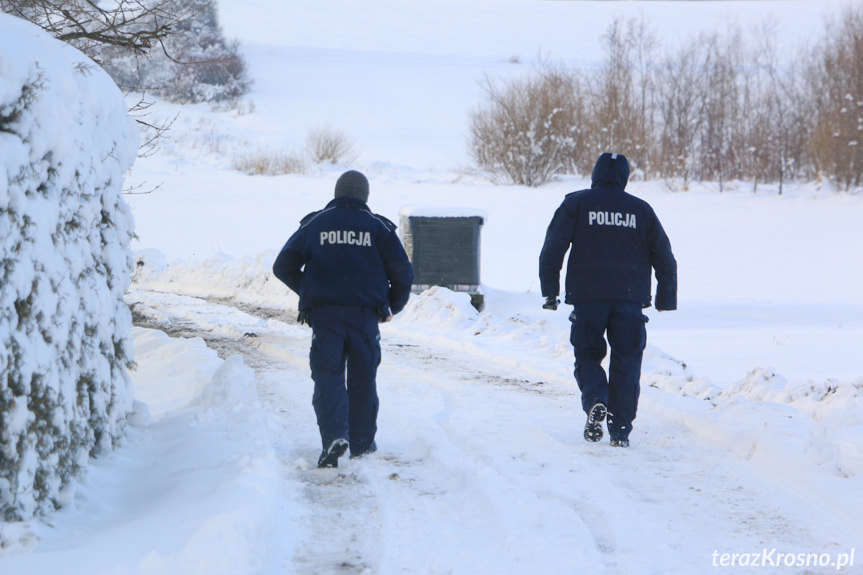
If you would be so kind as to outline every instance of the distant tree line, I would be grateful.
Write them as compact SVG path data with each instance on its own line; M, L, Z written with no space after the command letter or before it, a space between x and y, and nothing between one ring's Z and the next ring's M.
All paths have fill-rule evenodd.
M845 191L863 184L863 7L847 7L838 20L826 22L824 34L815 46L803 48L796 59L779 57L774 26L766 23L748 34L733 26L726 33L705 32L675 50L660 53L659 41L643 19L615 20L603 36L605 57L599 69L590 71L568 70L545 66L525 79L506 81L485 80L486 101L471 116L470 149L475 163L495 180L537 187L560 173L589 173L597 156L606 150L626 153L634 167L634 176L645 179L664 178L686 189L691 181L718 181L720 189L730 180L751 182L755 190L761 183L779 184L780 194L785 181L828 178Z

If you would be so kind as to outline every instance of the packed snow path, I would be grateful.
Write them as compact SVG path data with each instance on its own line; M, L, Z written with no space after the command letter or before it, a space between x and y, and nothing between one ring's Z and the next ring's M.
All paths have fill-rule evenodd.
M541 367L507 368L464 350L434 349L423 339L387 324L382 331L383 359L378 378L381 401L377 454L360 460L342 459L338 470L316 470L319 440L311 403L312 388L307 361L311 330L294 324L291 310L270 310L173 294L135 290L128 295L138 323L184 337L199 336L225 357L239 353L256 372L260 398L267 411L289 498L305 512L284 538L283 563L275 572L312 574L485 573L592 573L623 574L708 572L723 553L838 553L850 550L836 535L843 533L843 510L826 508L817 495L764 475L662 416L664 409L651 409L655 400L642 400L637 439L629 450L584 442L578 392L573 382L541 379ZM758 569L765 573L836 573L834 567Z

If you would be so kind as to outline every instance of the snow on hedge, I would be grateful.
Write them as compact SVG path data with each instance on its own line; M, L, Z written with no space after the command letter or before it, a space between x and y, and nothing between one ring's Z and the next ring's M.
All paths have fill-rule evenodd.
M24 519L59 506L68 495L66 488L90 457L110 448L122 436L126 413L131 409L132 391L126 367L131 358L131 316L123 298L131 272L132 216L121 194L124 173L137 155L138 131L128 114L122 94L104 72L76 50L52 38L31 24L0 13L0 287L0 521Z

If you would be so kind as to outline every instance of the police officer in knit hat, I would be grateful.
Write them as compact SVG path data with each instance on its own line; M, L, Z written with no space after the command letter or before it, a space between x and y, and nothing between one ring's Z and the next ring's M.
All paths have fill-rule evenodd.
M570 340L575 354L575 377L582 394L582 406L587 416L584 432L585 440L598 443L603 437L602 424L606 420L612 446L627 447L638 404L642 358L646 342L646 318L641 310L651 305L651 271L655 270L656 282L655 308L660 311L677 309L677 265L668 238L650 204L625 192L630 170L627 159L621 154L604 153L598 159L592 171L592 188L568 194L556 212L549 226L539 260L539 273L545 309L557 309L561 269L565 253L569 251L565 285L565 303L573 305ZM607 375L601 364L609 345L612 351Z
M368 206L369 182L361 172L350 170L341 175L336 182L334 198L324 209L307 215L279 253L273 265L273 274L299 295L299 321L310 325L313 331L310 358L311 373L314 384L313 404L322 441L322 451L318 461L318 467L337 467L339 458L349 449L352 458L376 451L375 435L379 401L376 389L376 371L381 359L379 322L386 322L403 309L408 300L414 276L412 267L391 221L370 211Z

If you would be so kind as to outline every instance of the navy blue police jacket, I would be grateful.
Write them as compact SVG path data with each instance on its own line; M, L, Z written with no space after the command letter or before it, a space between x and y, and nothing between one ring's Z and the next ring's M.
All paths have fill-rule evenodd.
M288 240L278 255L273 266L274 275L299 295L299 311L306 311L324 305L356 306L377 309L387 306L393 315L402 310L408 301L414 276L412 266L396 233L396 225L383 217L372 213L366 204L358 199L344 197L332 200L323 210L311 213L301 220L300 227Z
M543 297L558 296L560 288L560 273L565 253L570 249L565 282L565 303L571 304L602 300L618 300L640 303L644 308L651 305L651 267L655 272L657 282L655 307L660 310L674 310L677 306L677 266L669 239L650 204L624 191L630 171L626 159L622 155L603 154L598 160L592 174L592 188L568 194L555 213L547 231L539 262L539 273Z

